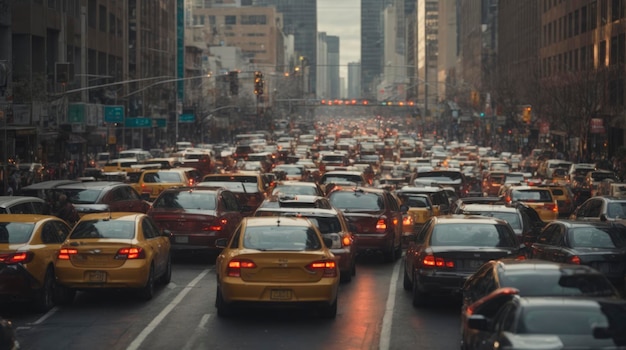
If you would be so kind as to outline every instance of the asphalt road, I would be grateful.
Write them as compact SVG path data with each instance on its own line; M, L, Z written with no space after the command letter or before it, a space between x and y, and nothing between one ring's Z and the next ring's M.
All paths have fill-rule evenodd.
M343 349L458 349L460 338L460 299L438 298L422 309L413 309L409 292L402 289L402 259L393 264L382 263L382 256L360 257L356 275L352 282L341 284L337 316L335 320L320 319L314 311L301 310L247 309L228 319L218 319L214 305L216 284L213 264L193 259L174 261L172 281L169 285L159 287L153 300L144 303L129 292L78 293L73 305L56 307L46 314L35 313L18 304L2 305L2 316L13 321L22 349L108 349Z

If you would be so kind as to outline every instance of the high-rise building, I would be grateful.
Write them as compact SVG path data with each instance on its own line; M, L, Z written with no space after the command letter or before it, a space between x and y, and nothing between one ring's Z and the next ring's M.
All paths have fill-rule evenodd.
M306 80L305 92L313 94L315 93L317 71L317 44L318 40L317 23L317 0L256 0L252 2L256 5L273 5L283 16L283 21L282 26L285 34L294 36L296 56L302 57L302 66L305 67L304 72L309 74Z
M383 11L387 1L379 0L361 0L361 79L362 97L375 99L377 95L376 87L380 81L383 70L383 55L384 51L383 34Z
M432 109L434 109L439 99L437 94L438 82L437 66L439 45L438 41L439 17L439 5L437 0L418 0L417 5L417 24L418 24L416 40L416 59L418 93L417 100L423 102L426 115L430 114Z
M317 73L316 80L317 87L316 88L316 96L319 98L330 98L329 64L328 63L329 55L328 51L327 36L325 32L318 33L317 54L317 63L318 65L316 73Z
M437 64L438 78L438 95L440 99L454 100L457 88L456 79L456 68L458 53L457 18L457 0L439 0L438 41L438 60Z
M329 98L335 99L339 99L341 97L340 84L340 38L337 36L332 36L328 35L326 39L328 53L328 57L327 61L329 78L330 89L329 94Z
M351 99L361 98L361 77L360 79L361 71L360 62L349 62L348 65L348 78L347 97Z

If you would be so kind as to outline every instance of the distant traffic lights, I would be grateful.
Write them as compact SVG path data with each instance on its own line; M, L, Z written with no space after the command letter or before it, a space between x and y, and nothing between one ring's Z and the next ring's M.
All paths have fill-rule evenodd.
M260 71L256 71L254 74L254 94L259 96L264 94L263 93L264 84L263 79L263 75Z
M231 95L238 95L239 85L238 76L238 72L236 71L230 71L228 74L229 78L229 82L230 90Z

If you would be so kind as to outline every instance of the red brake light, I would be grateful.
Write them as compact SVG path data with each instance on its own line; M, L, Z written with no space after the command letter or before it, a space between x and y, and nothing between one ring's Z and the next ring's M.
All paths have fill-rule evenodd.
M342 240L342 244L344 247L349 246L352 244L352 239L348 236L344 236Z
M32 252L18 252L14 253L4 254L0 255L0 262L4 263L5 264L10 264L27 263L31 261L34 255Z
M376 230L379 231L385 231L387 229L387 225L385 221L385 219L379 219L376 224Z
M117 259L141 259L145 258L145 251L140 247L131 247L127 248L120 248L114 258Z
M77 249L64 248L59 250L58 259L61 260L69 260L71 255L74 255L78 253Z
M315 271L321 269L323 269L323 277L336 277L337 273L336 262L332 260L322 260L320 261L316 261L309 264L306 268L311 271Z
M224 218L222 219L221 219L216 223L211 224L213 225L208 226L208 230L211 231L222 231L227 223L228 223L228 220Z
M232 259L228 264L227 272L227 276L232 277L241 277L241 269L244 268L256 268L256 264L253 261L245 259Z
M573 256L569 258L569 262L573 264L577 264L580 265L581 263L580 257L578 256Z
M426 255L422 261L422 265L425 267L439 267L454 268L456 263L452 260L444 260L446 259L440 257L436 257L432 255Z

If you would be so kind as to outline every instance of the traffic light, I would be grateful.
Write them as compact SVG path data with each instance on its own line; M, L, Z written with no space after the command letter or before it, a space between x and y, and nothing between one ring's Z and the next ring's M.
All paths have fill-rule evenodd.
M263 93L263 89L264 85L263 80L263 75L260 71L256 71L254 74L254 94L259 96L264 94Z
M229 78L229 82L230 90L231 95L238 95L239 85L238 76L238 72L236 71L230 71L228 74Z
M527 106L523 107L522 119L524 123L529 124L530 124L531 120L531 117L532 109L530 106Z

